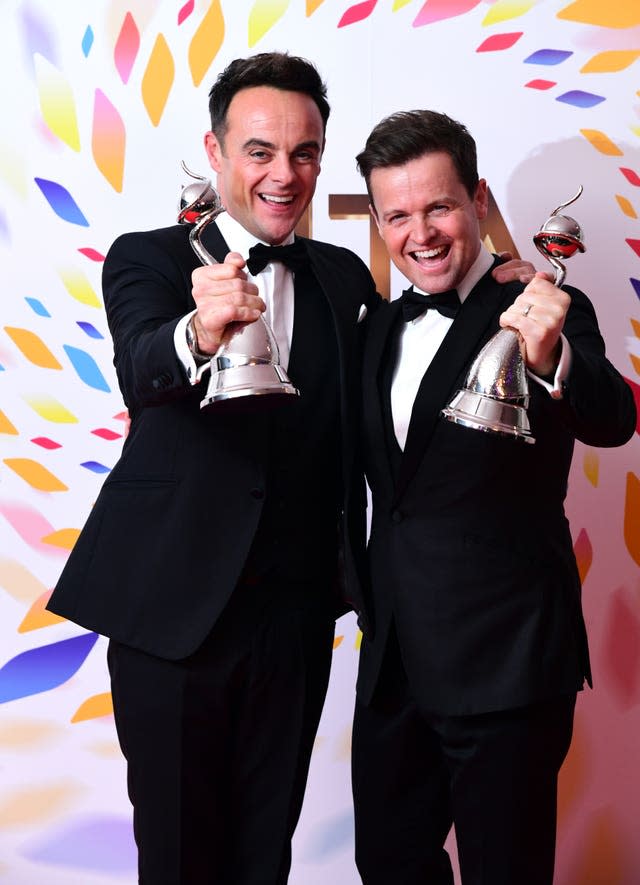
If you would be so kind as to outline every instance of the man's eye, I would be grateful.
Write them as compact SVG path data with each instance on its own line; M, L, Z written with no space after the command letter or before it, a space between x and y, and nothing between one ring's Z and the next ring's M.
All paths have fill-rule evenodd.
M252 159L257 160L264 160L268 158L268 152L261 150L252 151L250 155Z
M429 217L444 217L448 215L451 211L451 207L442 203L431 208L429 212Z

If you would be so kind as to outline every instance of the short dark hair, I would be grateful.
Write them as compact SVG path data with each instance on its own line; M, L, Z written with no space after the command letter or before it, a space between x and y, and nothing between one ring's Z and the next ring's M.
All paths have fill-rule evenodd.
M247 58L234 59L218 76L209 93L209 108L211 119L211 129L222 144L227 128L227 112L233 97L240 91L247 88L263 86L305 94L312 98L319 110L322 119L324 131L330 112L330 107L326 97L327 89L314 64L305 59L282 52L259 53Z
M374 169L403 165L428 153L445 152L451 157L460 179L472 199L478 183L476 143L464 125L442 113L429 110L413 110L394 113L380 121L369 135L364 150L357 155L356 160L360 172L365 180L370 199L373 204L370 186L370 177Z

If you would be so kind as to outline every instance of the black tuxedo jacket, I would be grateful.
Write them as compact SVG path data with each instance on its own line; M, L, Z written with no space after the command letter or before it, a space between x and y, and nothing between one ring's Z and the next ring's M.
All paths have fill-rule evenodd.
M364 404L363 435L367 477L374 500L369 552L370 588L361 602L373 627L363 639L358 686L359 696L367 704L377 683L390 621L395 621L405 667L423 706L437 713L456 715L511 708L579 689L590 676L586 633L581 608L579 578L563 504L575 438L593 446L617 446L632 437L636 418L631 390L607 359L592 305L583 293L568 286L572 301L564 329L574 355L564 399L555 401L539 384L531 380L529 416L535 445L447 422L440 413L464 382L473 358L498 328L498 316L523 288L518 284L498 285L488 272L465 301L421 383L413 409L405 449L394 472L386 443L382 405L382 370L399 318L398 301L375 313L367 333L363 369Z
M48 604L51 611L123 643L172 660L192 653L208 634L230 596L243 570L265 502L264 490L268 466L268 414L226 414L200 410L199 404L205 394L208 372L201 383L192 387L175 352L173 337L178 320L196 307L191 296L191 271L200 264L188 243L188 227L179 226L122 236L113 244L104 265L103 288L118 380L131 417L131 427L120 458L105 483ZM352 478L358 396L361 334L358 318L362 303L370 309L378 304L374 283L363 261L347 250L303 238L313 272L328 301L336 333L339 364L342 468L345 486L354 489L355 501L345 501L346 521L361 522L364 492ZM223 260L227 247L214 223L206 229L202 242L217 260ZM343 559L350 581L353 570L351 548L347 542Z

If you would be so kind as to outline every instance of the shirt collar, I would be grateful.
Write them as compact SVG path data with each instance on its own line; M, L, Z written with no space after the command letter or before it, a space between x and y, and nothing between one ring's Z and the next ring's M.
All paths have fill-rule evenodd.
M220 231L231 251L240 253L245 259L248 257L250 248L258 243L263 241L257 239L254 235L249 232L227 212L223 212L216 218L216 222ZM280 245L286 245L294 242L294 233L292 232Z

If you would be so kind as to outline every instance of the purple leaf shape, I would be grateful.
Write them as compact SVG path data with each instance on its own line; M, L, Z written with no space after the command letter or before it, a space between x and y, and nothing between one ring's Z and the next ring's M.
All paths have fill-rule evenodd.
M74 675L84 662L98 638L97 633L87 633L80 636L28 650L9 660L0 670L0 703L6 702L50 690L62 684Z

